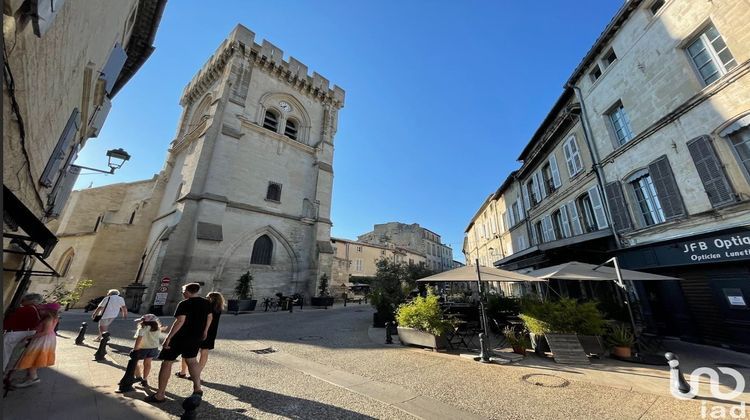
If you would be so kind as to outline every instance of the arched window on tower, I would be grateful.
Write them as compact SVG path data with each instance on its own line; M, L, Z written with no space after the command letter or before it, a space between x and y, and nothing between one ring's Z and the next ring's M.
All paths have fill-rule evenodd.
M265 128L272 131L277 132L278 128L279 116L274 110L269 109L266 112L264 117L263 126Z
M289 138L295 140L297 140L298 132L298 126L296 121L292 119L288 119L285 126L284 135Z
M271 265L271 260L273 248L273 244L272 241L268 235L263 235L255 241L252 251L251 258L251 264Z

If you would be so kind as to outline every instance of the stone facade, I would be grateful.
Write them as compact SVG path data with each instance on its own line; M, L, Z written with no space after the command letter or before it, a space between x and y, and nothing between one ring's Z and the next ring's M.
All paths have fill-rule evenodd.
M59 239L59 243L48 259L61 277L33 277L29 291L42 292L52 289L56 283L61 282L69 289L73 289L80 280L87 279L93 280L94 285L83 293L77 307L83 307L87 301L95 297L105 295L108 289L116 288L122 291L123 287L135 281L141 268L141 259L152 222L155 217L160 195L159 177L150 180L116 184L72 192L61 218L50 224Z
M426 262L427 268L438 273L452 268L453 255L451 247L441 243L441 237L435 233L417 224L406 224L398 222L391 222L383 224L376 224L373 231L358 236L358 241L380 245L393 245L410 250L415 252L424 254L427 258Z
M329 88L329 82L317 73L309 76L305 65L293 58L283 61L283 51L267 41L257 44L253 32L239 24L186 87L181 100L184 111L163 172L165 189L148 237L143 270L139 280L149 287L143 304L148 309L162 278L171 279L166 309L170 310L181 298L180 285L190 282L203 282L205 290L218 290L231 297L237 279L248 270L254 277L254 289L256 297L271 297L276 293L314 295L317 282L324 273L330 278L333 250L330 241L334 138L339 110L344 105L344 91L337 86ZM265 260L253 250L262 243L270 243L270 259Z
M56 238L47 232L42 239L43 224L56 217L63 208L79 172L72 164L77 154L87 141L97 136L107 116L112 100L153 51L152 45L166 0L124 0L106 4L75 0L64 2L55 14L38 19L28 7L34 2L6 1L3 10L3 31L9 71L4 73L3 106L3 179L5 203L17 199L16 214L5 213L4 233L27 236L23 241L41 254L39 258L47 258L54 247ZM32 257L4 252L3 269L23 271L4 271L3 301L7 307L28 288L29 278L25 270L50 271ZM10 243L6 235L3 245L4 250L19 251L20 247Z
M656 332L748 350L748 315L732 309L749 296L748 271L750 218L750 37L747 28L750 10L746 2L652 1L627 0L570 78L561 96L521 154L522 165L480 209L467 227L464 252L468 259L481 254L496 239L478 236L477 229L491 212L489 202L504 198L506 213L521 192L525 214L521 214L524 223L510 228L512 238L528 235L530 248L516 248L493 264L507 269L533 269L575 260L599 264L616 255L626 268L649 270L683 279L678 282L637 283L634 301L643 322ZM571 151L566 143L570 137L576 138L582 169L575 176L566 170ZM735 248L732 252L690 256L691 248L708 249L712 243ZM567 286L560 284L561 291L586 298L586 287L564 290ZM557 162L557 171L546 169L553 159Z
M377 245L365 242L336 238L332 238L334 253L331 282L331 288L340 293L345 288L341 285L348 287L357 282L358 277L370 278L375 276L377 271L376 262L381 259L386 259L396 262L419 265L427 263L427 258L424 254L415 252L408 249L394 246Z

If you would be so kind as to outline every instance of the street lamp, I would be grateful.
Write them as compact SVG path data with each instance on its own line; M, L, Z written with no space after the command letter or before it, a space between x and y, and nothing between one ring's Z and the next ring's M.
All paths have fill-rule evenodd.
M108 174L114 174L115 170L121 168L124 163L129 160L131 156L127 152L121 148L116 149L112 149L107 151L106 155L108 158L108 166L110 169L109 171L77 165L71 165L81 169L85 169L97 172Z

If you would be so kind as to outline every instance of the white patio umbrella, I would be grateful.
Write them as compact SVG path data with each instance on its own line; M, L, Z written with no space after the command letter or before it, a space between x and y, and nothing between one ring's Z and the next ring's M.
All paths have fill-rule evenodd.
M546 280L533 277L528 275L500 269L480 266L477 259L475 266L466 266L443 272L424 278L417 280L417 282L427 283L448 282L477 282L480 295L480 302L479 300L482 329L480 336L480 354L478 360L484 363L489 363L491 360L491 353L489 343L489 339L482 284L484 282L545 282Z
M574 261L530 271L527 275L536 277L540 279L574 280L597 281L611 281L618 282L617 272L615 268L604 266L598 266L591 264ZM622 281L651 281L680 280L677 278L630 270L620 269L620 273Z
M477 282L478 280L482 282L544 282L547 280L534 277L530 275L490 267L476 266L464 266L417 280L417 282L429 283L446 282Z

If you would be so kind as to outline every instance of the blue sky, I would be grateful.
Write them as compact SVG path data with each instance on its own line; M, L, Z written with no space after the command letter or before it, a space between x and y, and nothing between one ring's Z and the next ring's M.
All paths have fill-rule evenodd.
M333 236L351 238L370 230L373 224L390 221L417 222L441 235L454 251L454 258L463 261L461 250L464 228L483 201L517 165L516 158L562 90L564 82L623 2L610 0L546 1L527 2L458 0L450 1L352 1L326 0L222 1L208 4L204 1L170 0L167 5L155 42L156 51L113 101L113 108L100 136L87 144L76 163L87 166L106 167L105 150L122 146L134 157L115 175L81 175L76 189L149 178L161 169L169 142L173 139L181 111L178 101L183 88L238 22L256 32L256 43L265 38L306 65L346 90L346 104L340 113L334 161Z

